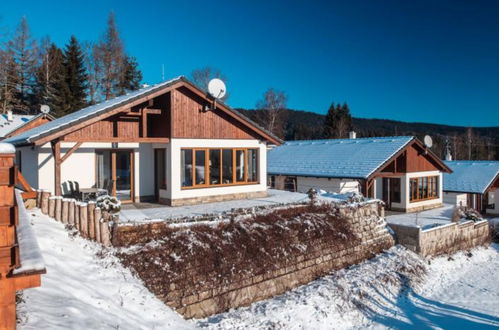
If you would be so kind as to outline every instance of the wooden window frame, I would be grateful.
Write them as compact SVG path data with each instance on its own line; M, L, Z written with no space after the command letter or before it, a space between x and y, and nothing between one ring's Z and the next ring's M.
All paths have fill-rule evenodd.
M181 148L181 154L183 150L191 150L192 154L192 161L193 165L191 170L192 180L192 186L181 186L181 190L211 188L248 185L255 185L260 183L260 170L259 161L260 159L259 148L244 147L242 148L228 148L224 147L218 148L199 148L195 147L189 148ZM220 179L221 183L217 184L210 184L210 177L209 158L211 150L220 150ZM223 177L223 150L232 150L232 183L222 183ZM204 166L205 172L205 183L201 184L196 184L196 151L204 151L205 155L205 162ZM248 181L248 150L255 150L257 159L256 177L256 181ZM244 181L237 181L237 164L236 155L237 151L243 151L244 157Z
M435 176L425 176L409 178L409 190L408 188L409 196L409 202L413 203L430 200L439 199L439 175ZM421 198L420 191L420 185L422 182L422 191L423 193Z

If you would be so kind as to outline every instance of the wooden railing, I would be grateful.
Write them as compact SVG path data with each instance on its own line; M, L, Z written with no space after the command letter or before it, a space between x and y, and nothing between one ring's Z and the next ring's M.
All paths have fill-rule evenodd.
M27 183L17 170L14 161L15 154L13 146L0 142L0 330L16 328L16 291L33 287L40 286L40 275L45 272L44 266L37 262L37 270L29 267L30 262L23 257L34 255L28 249L38 249L32 230L21 196L16 196L15 186L17 182L23 186ZM24 216L20 224L19 211L23 212Z

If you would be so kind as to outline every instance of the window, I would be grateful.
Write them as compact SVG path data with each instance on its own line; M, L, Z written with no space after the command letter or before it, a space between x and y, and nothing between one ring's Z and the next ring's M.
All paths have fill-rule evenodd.
M183 187L187 187L192 186L193 182L193 176L192 172L193 164L192 159L193 161L193 155L192 157L193 150L191 149L185 149L181 151L181 186Z
M216 186L239 184L258 183L258 149L220 149L210 148L208 149L181 149L181 186L184 188Z
M409 188L410 198L410 202L414 202L432 199L436 199L439 197L439 193L438 176L432 176L428 177L411 178Z

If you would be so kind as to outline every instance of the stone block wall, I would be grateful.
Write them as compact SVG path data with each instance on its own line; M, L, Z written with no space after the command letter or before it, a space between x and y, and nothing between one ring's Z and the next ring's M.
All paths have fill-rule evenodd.
M383 207L375 203L363 205L357 208L344 207L339 209L341 217L338 221L348 221L356 238L342 244L319 237L307 243L306 253L296 254L290 256L271 269L266 269L263 273L242 272L236 277L227 282L225 278L217 282L207 280L212 277L198 273L200 278L191 278L194 271L187 269L183 270L183 274L169 284L169 290L164 290L164 283L150 284L145 280L146 285L161 300L187 318L202 318L234 308L245 306L257 301L275 296L339 269L355 264L372 257L394 245L394 240L387 227L384 218L380 217ZM244 270L248 263L244 260L239 260L236 266ZM275 245L284 244L284 242L276 241Z
M484 220L479 222L470 221L462 223L450 223L446 225L436 227L427 230L423 230L419 227L389 224L395 233L397 243L402 245L415 252L423 256L434 256L453 253L461 250L465 250L479 246L488 244L491 238L490 231L490 227L488 221Z

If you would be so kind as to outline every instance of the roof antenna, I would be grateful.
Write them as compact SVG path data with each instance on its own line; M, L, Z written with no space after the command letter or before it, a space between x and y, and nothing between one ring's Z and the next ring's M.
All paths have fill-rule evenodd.
M165 81L165 68L163 63L162 66L162 81Z
M210 80L208 84L208 91L210 95L214 98L214 101L212 107L213 111L216 107L216 101L224 97L226 93L226 88L225 84L221 79L215 78L211 80Z

